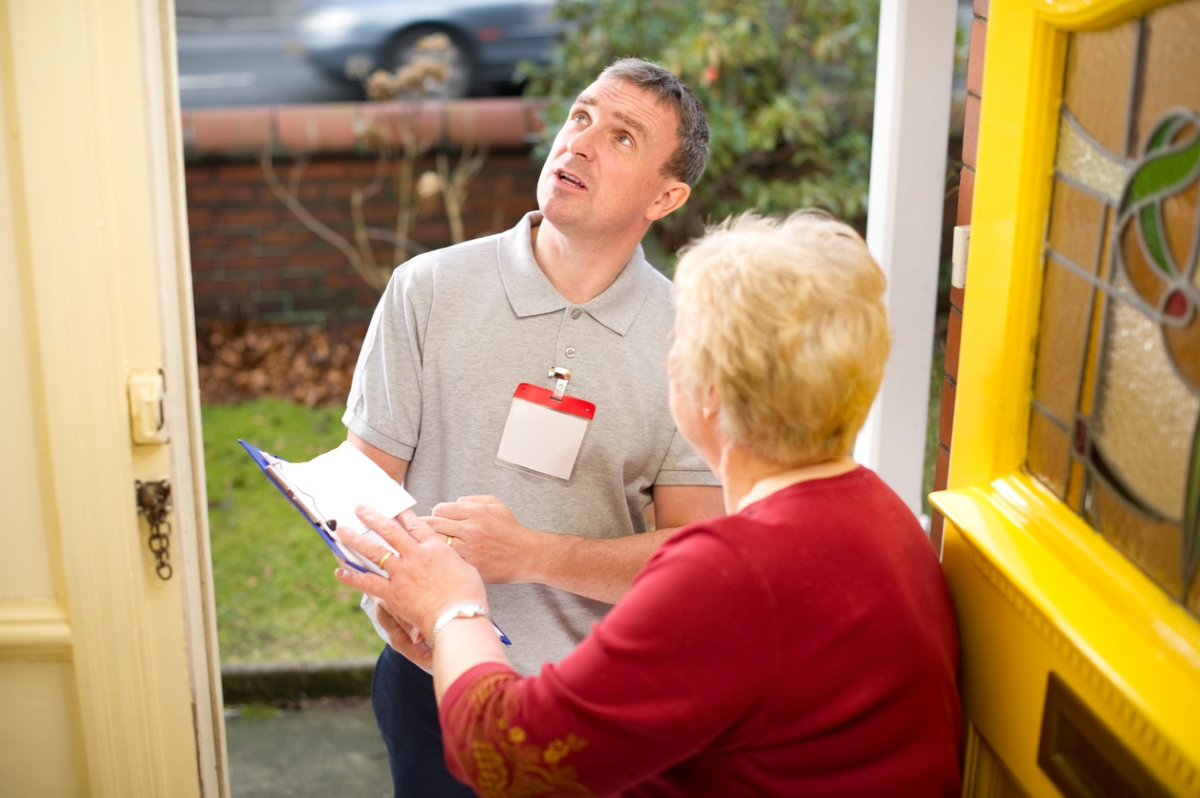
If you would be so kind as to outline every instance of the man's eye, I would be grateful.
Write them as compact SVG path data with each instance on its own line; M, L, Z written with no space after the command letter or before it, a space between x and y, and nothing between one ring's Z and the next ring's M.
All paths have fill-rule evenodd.
M622 144L632 146L633 142L632 138L626 134L620 134L617 138L618 142Z
M586 115L582 113L577 113L572 117L573 121L578 123L582 123L586 122Z

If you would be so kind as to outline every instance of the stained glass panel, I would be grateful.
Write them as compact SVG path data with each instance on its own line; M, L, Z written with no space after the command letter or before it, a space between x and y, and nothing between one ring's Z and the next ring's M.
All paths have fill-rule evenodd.
M1182 535L1179 525L1168 522L1151 520L1125 503L1118 493L1110 488L1101 480L1091 489L1092 513L1101 532L1130 558L1136 562L1172 594L1179 595L1182 587L1181 550Z
M1174 371L1163 343L1161 328L1129 303L1112 300L1107 320L1106 349L1102 359L1091 436L1096 458L1102 458L1107 468L1150 509L1164 517L1183 519L1185 482L1196 419L1200 411L1200 398L1192 394Z
M1200 109L1200 82L1197 78L1197 65L1200 61L1200 5L1193 0L1164 7L1145 17L1145 31L1144 66L1141 73L1142 91L1136 118L1135 134L1128 154L1132 156L1143 150L1141 138L1151 132L1158 121L1171 109L1182 107L1195 111Z
M1078 400L1082 371L1082 358L1087 338L1091 295L1093 290L1087 281L1051 257L1047 262L1043 294L1043 309L1035 368L1034 399L1061 424L1066 425L1073 421Z
M1083 482L1086 476L1086 472L1081 462L1073 459L1070 464L1067 489L1066 502L1075 513L1082 513Z
M1128 97L1134 75L1133 62L1135 55L1137 23L1131 22L1109 30L1073 36L1068 51L1064 89L1064 105L1080 123L1103 147L1118 152L1124 151L1127 123Z
M1031 414L1028 465L1030 471L1061 498L1065 498L1067 473L1071 440L1068 432L1052 419L1035 408Z
M1105 204L1103 199L1092 195L1062 180L1057 180L1055 184L1048 236L1048 243L1051 249L1071 262L1092 274L1096 273L1102 243L1101 228L1104 216Z
M1055 166L1055 185L1047 233L1041 321L1035 367L1027 465L1033 474L1173 596L1200 618L1200 356L1200 81L1200 0L1186 0L1110 30L1073 34L1069 44Z

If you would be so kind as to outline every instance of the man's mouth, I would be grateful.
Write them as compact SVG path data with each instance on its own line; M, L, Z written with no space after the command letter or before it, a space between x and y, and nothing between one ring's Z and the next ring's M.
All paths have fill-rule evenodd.
M577 177L563 170L558 170L556 173L556 177L562 182L570 186L582 189L586 189L586 185Z

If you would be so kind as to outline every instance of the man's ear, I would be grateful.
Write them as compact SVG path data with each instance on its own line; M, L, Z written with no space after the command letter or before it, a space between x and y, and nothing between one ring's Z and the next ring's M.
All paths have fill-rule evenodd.
M650 221L656 221L665 217L686 203L692 188L682 181L671 181L651 206L647 209L646 218Z

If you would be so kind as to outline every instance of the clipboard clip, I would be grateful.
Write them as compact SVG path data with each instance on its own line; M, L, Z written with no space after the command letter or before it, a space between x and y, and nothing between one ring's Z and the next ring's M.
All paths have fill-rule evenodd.
M552 366L549 369L548 377L556 378L556 383L554 391L551 398L556 401L562 401L569 381L571 377L571 371L565 368Z

